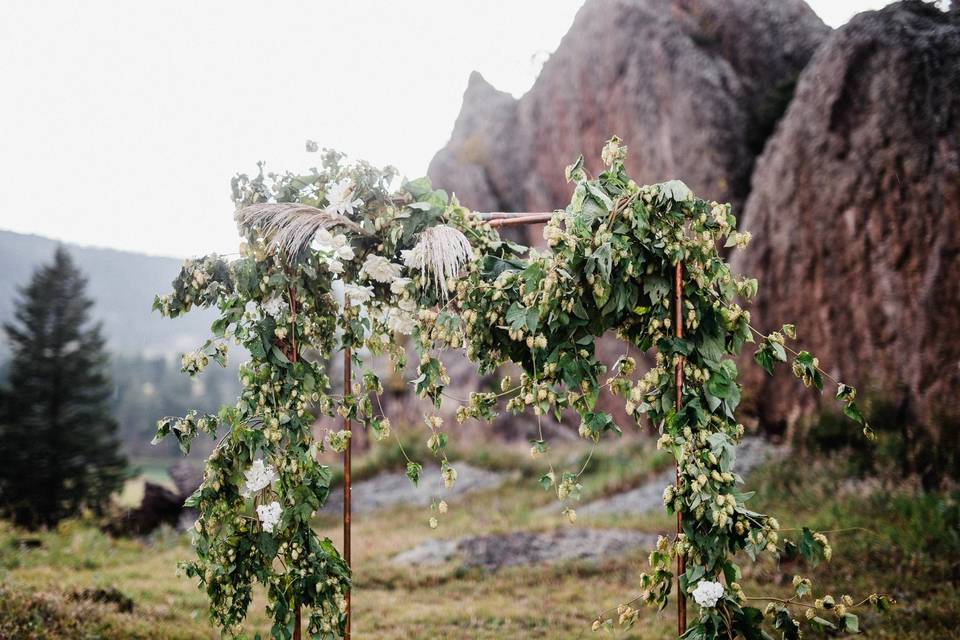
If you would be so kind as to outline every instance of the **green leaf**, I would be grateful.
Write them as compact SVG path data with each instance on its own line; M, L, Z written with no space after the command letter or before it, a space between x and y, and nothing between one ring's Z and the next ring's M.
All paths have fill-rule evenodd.
M679 180L671 180L660 184L658 186L662 195L670 198L675 202L686 202L693 199L693 194L689 187L683 182Z
M414 462L408 462L407 464L406 475L413 484L414 486L418 486L422 470L422 465Z
M844 626L846 630L852 633L859 633L859 620L858 616L852 613L846 613L843 618Z

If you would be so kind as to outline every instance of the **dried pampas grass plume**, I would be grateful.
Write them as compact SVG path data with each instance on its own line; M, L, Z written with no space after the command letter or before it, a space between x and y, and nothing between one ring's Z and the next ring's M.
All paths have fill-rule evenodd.
M234 216L237 223L242 227L250 229L256 228L262 233L270 248L278 249L292 257L300 254L308 248L317 231L338 226L344 226L358 233L365 233L360 226L345 216L306 205L295 203L258 203L237 210Z
M473 258L473 250L466 236L456 228L442 224L424 230L420 233L418 242L412 249L402 252L405 265L409 268L419 270L427 283L432 281L438 296L442 299L448 298L447 280L458 275L461 267Z

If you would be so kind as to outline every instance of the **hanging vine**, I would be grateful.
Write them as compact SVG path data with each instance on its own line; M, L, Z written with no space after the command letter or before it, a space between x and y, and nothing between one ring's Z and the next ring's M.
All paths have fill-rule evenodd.
M396 185L396 172L362 163L347 166L339 153L324 151L320 168L304 173L238 175L232 185L243 244L238 258L211 256L187 262L169 295L157 298L154 307L172 318L199 306L218 309L211 340L183 359L183 371L195 376L212 360L224 364L228 341L244 346L251 358L240 370L243 389L238 404L213 415L162 419L156 438L174 434L185 452L199 432L221 437L206 466L203 484L187 503L199 509L195 541L197 558L182 565L209 595L211 618L228 633L237 633L246 614L255 581L267 586L274 638L290 638L295 606L309 606L311 638L333 638L342 633L349 570L329 540L317 538L309 523L328 495L331 473L315 459L325 447L344 451L350 432L328 431L324 440L313 437L314 420L337 415L361 422L378 440L391 436L390 420L379 410L380 379L356 353L386 354L399 372L407 359L394 335L412 334L419 359L414 387L435 409L425 417L429 449L439 458L444 484L452 487L458 474L445 453L448 439L438 412L449 380L438 353L462 348L483 374L511 361L523 367L518 384L504 378L499 391L474 393L457 411L457 420L493 418L502 400L511 412L578 416L580 434L594 446L604 434L622 430L596 403L604 389L623 398L627 414L659 431L658 447L671 451L678 465L678 482L664 488L666 510L680 514L682 533L661 540L650 556L650 570L639 577L640 595L619 607L617 621L628 627L638 619L637 603L666 607L674 578L671 561L681 556L687 564L678 586L701 607L685 638L764 638L766 623L787 639L798 638L802 618L814 629L859 630L858 607L885 609L890 601L878 594L856 603L849 596L813 598L810 580L797 576L794 597L774 600L761 612L741 588L737 555L805 558L811 565L831 557L827 537L804 528L798 537L782 536L776 518L750 510L735 469L736 449L744 431L735 414L741 395L735 358L748 343L756 343L754 360L767 371L790 359L793 373L820 392L826 375L810 353L788 347L796 332L790 324L767 336L755 330L740 302L757 294L757 280L732 275L721 248L746 246L750 235L738 232L729 205L697 199L681 181L640 187L624 171L626 148L614 137L603 150L604 172L592 179L580 159L566 170L575 190L570 205L557 213L543 232L550 250L542 253L505 241L477 217L423 179ZM563 471L548 463L539 483L556 494L573 522L584 468ZM636 360L626 355L609 366L596 358L595 340L612 330L631 348L653 355L654 366L638 377ZM354 355L355 380L337 395L325 366L335 351L349 347ZM836 396L848 416L873 435L856 405L854 388L837 382ZM676 265L682 265L682 336L677 336L671 294ZM531 443L533 456L549 458L549 445L542 434ZM423 466L408 458L407 476L417 483ZM680 365L686 381L679 396L673 369ZM593 627L612 627L614 618L603 613Z

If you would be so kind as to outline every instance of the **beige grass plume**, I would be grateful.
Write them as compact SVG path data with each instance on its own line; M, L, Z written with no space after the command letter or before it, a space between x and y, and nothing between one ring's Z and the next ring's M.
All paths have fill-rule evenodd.
M438 296L445 300L449 295L447 280L458 275L462 266L473 258L473 250L466 236L459 230L448 225L442 224L428 228L421 232L417 243L412 249L402 252L405 265L409 268L419 270L425 279L425 284L432 282Z
M297 256L308 248L317 231L338 226L344 226L358 233L366 235L365 231L356 223L345 216L300 203L258 203L236 210L234 218L241 227L258 229L262 233L269 247L280 250L290 256Z

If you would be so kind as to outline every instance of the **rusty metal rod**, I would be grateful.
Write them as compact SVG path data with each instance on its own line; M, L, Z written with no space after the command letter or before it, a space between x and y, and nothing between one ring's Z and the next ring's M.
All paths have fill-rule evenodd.
M683 338L682 281L682 262L677 262L674 271L674 313L675 337ZM680 578L685 572L685 560L683 556L678 554L677 561L677 614L678 636L685 634L687 622L686 605L686 597L680 586ZM682 395L684 379L684 364L682 356L678 361L675 368L675 408L679 412L682 406ZM677 534L682 534L682 511L677 511L676 520ZM676 469L676 484L679 491L680 479L680 470L678 461Z
M482 218L487 221L490 226L496 228L506 226L514 226L547 223L552 217L554 213L531 213L511 214L493 213L491 214L481 214Z
M343 530L344 534L343 551L344 559L348 567L351 567L351 517L352 513L351 498L351 460L352 438L347 438L343 459L344 490L343 513ZM352 394L351 350L348 346L344 351L344 395ZM349 585L346 594L346 622L344 640L350 640L351 634L351 589ZM352 423L346 415L343 419L344 431L352 432Z
M510 219L515 218L523 218L533 216L552 215L552 212L477 212L481 219L488 220L504 218Z

